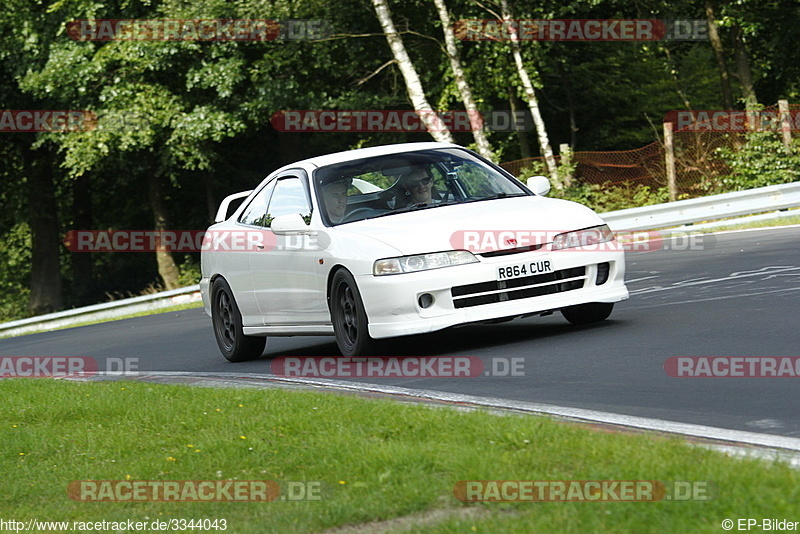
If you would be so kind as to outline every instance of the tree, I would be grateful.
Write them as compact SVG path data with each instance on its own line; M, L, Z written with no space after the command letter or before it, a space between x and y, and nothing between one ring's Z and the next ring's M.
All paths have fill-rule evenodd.
M406 88L409 99L415 110L420 113L420 118L435 141L453 143L454 141L449 129L434 111L428 102L421 82L415 68L408 55L402 40L393 23L387 0L372 0L373 6L390 48L405 81Z
M470 85L467 80L456 43L455 36L447 8L443 0L433 0L441 22L445 40L445 49L461 99L470 118L471 129L479 154L492 161L495 157L485 133L478 109Z
M729 71L727 67L724 48L722 41L719 35L715 6L711 0L705 0L705 11L707 19L709 41L712 47L719 72L720 78L723 108L727 110L733 110L734 108Z
M56 311L64 308L60 254L60 226L59 211L56 199L56 183L60 177L54 164L55 158L53 145L47 142L47 134L23 133L5 133L13 138L10 143L25 168L20 176L16 176L11 185L26 189L26 204L22 212L31 234L29 298L27 306L27 314L38 314ZM0 7L0 30L6 37L0 51L2 69L12 81L4 80L5 89L0 107L7 109L63 109L63 102L50 96L36 97L25 93L20 83L27 69L36 68L47 58L54 37L45 30L52 25L54 18L42 6L18 0L13 0Z
M538 141L551 181L556 189L563 189L563 185L558 173L557 165L549 139L546 126L542 117L538 99L523 60L519 38L516 28L512 21L512 15L507 0L501 0L502 12L502 18L507 24L512 52L525 96L536 128Z

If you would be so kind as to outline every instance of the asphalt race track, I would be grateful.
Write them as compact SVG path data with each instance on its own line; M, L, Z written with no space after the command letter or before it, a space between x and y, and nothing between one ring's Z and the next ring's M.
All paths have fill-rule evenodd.
M681 240L665 244L673 246L647 252L628 252L626 277L632 298L617 305L609 321L586 327L572 327L558 314L491 325L475 325L432 334L392 340L382 345L381 356L465 356L481 358L487 369L518 357L525 376L484 376L452 378L359 378L355 381L558 405L800 438L800 377L760 378L723 377L679 378L669 376L663 366L670 357L800 357L800 226L703 236L690 243ZM138 358L139 372L178 371L270 374L272 358L280 356L330 356L338 354L332 337L270 338L263 359L233 365L223 359L216 346L209 319L198 309L0 340L0 356L87 356L97 359L102 370L110 358Z

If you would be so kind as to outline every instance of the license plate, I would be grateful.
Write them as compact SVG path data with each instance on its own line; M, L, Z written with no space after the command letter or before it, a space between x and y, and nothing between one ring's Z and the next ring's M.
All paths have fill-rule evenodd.
M553 271L550 260L539 260L541 261L536 261L499 267L497 278L499 280L504 280L545 273Z

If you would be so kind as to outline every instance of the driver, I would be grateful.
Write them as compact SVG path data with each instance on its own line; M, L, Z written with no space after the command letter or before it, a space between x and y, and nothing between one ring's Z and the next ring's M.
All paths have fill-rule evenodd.
M327 211L327 215L331 223L338 224L342 222L346 214L347 202L347 192L353 180L346 178L341 178L326 184L322 187L323 202Z
M434 197L433 179L426 167L415 167L408 173L402 176L400 180L400 184L402 191L401 195L396 199L396 207L402 207L421 204L431 204L439 201ZM438 194L434 195L438 198Z

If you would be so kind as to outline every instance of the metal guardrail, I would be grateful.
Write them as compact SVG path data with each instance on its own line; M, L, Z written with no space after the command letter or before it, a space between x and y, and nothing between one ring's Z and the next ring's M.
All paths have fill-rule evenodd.
M199 285L198 285L137 297L125 299L48 314L0 324L0 337L15 336L43 330L50 330L77 325L81 323L115 319L128 315L171 307L182 304L200 301Z
M627 209L600 214L614 232L658 229L701 222L786 209L800 206L800 182L763 187L748 190L636 208Z
M615 232L656 229L786 209L800 206L800 182L791 183L662 204L622 210L600 214ZM200 301L199 285L184 288L96 305L0 324L0 336L20 335L36 331L66 327L86 322L114 319L130 314L161 309L184 303ZM710 224L693 226L693 228L711 228ZM731 224L739 221L726 221L721 224Z

